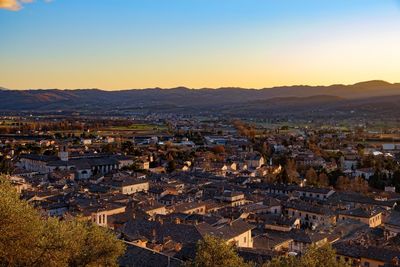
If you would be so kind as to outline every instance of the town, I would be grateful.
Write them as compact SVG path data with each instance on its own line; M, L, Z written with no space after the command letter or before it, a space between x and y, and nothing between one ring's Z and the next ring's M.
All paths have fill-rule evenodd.
M198 242L210 236L234 246L238 255L246 262L261 266L280 256L298 257L305 254L310 247L320 247L328 244L334 249L336 259L352 266L400 266L400 131L398 127L380 126L363 121L345 123L317 121L250 120L212 116L161 114L114 116L39 114L4 115L0 120L0 170L24 200L37 209L43 218L52 217L66 220L73 218L94 223L109 230L127 246L119 261L119 266L179 266L194 259Z

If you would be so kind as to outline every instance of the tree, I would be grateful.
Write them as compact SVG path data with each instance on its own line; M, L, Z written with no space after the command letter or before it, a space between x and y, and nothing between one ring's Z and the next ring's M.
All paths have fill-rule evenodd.
M9 174L11 174L14 170L13 163L12 165L11 161L6 159L7 158L1 157L0 158L0 173Z
M213 147L212 146L211 151L216 154L221 154L225 153L225 147L222 145L218 145Z
M126 142L123 142L121 146L121 150L127 154L133 154L134 152L135 147L133 143L134 142L128 141L124 141Z
M117 148L115 144L107 143L109 144L106 144L101 147L101 151L104 153L113 153L117 152Z
M391 182L392 186L395 186L396 187L396 191L399 192L400 192L400 170L396 170L393 175L392 178Z
M123 254L124 248L123 243L117 240L116 236L107 230L89 222L75 220L69 221L61 221L55 218L42 218L37 210L36 210L25 201L21 200L15 190L4 177L0 177L0 266L116 266L118 257Z
M350 184L350 179L346 176L339 176L337 180L336 185L335 187L340 190L347 190Z
M288 159L285 166L285 171L286 169L288 179L288 183L295 183L299 184L300 183L299 174L297 171L297 169L296 162L292 159Z
M324 173L320 173L318 177L318 180L317 185L320 187L328 187L329 185L329 180L328 176Z
M349 190L352 191L362 193L367 193L369 189L369 187L368 183L364 178L360 177L356 177L350 181L350 183Z
M176 162L174 160L170 160L168 163L167 168L166 168L168 172L172 172L176 170Z
M234 244L227 244L225 240L218 238L210 236L205 236L205 238L199 241L197 245L196 254L195 258L193 262L189 263L189 266L200 267L229 267L234 266L249 267L252 265L245 263L243 259L239 257L234 248Z
M334 249L328 244L325 245L321 247L314 245L310 246L307 250L303 256L299 257L287 256L289 257L282 256L274 259L270 262L264 265L266 267L318 267L322 266L329 267L347 267L351 266L344 261L336 259L336 253Z
M307 185L317 186L318 184L318 176L316 172L313 168L309 168L311 169L307 170L306 175Z
M370 177L368 182L371 187L376 188L382 190L384 189L385 183L384 184L385 175L381 172L378 170L376 170L374 174Z

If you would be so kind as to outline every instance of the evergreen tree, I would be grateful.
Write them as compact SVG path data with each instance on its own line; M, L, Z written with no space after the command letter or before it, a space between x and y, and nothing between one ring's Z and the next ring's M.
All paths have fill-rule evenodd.
M93 224L90 222L74 221L61 221L55 218L42 218L37 210L36 210L25 201L20 200L19 196L15 190L10 184L6 178L0 176L0 266L117 266L117 260L124 250L124 246L122 242L118 241L115 235L111 233L106 229Z

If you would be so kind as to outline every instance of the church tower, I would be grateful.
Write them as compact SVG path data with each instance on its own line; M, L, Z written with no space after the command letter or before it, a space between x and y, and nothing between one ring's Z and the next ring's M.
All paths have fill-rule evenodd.
M58 153L58 157L59 157L61 161L68 161L69 157L69 155L67 145L63 144L64 145L61 145Z

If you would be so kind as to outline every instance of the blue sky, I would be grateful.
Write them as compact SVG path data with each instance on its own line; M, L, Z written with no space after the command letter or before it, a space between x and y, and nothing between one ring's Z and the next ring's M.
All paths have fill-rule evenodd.
M286 84L311 84L352 83L362 80L383 79L393 82L400 81L400 30L400 16L399 1L391 0L198 0L59 0L47 1L37 0L32 3L21 3L22 8L16 12L0 8L0 86L11 88L98 88L111 89L184 86L193 87L241 86L258 88Z

